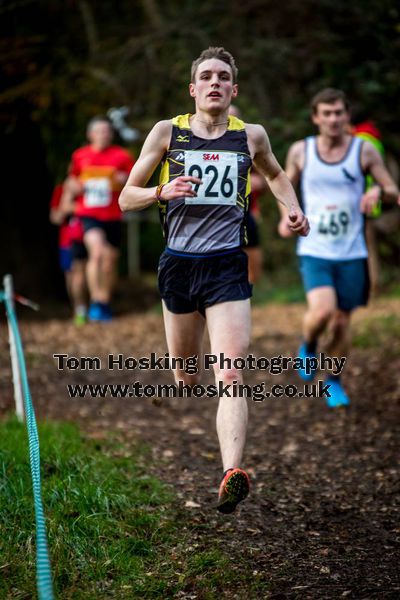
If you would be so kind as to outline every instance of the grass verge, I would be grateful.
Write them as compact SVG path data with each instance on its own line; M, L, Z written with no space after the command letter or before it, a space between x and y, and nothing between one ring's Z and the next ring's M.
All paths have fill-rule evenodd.
M393 338L400 339L400 317L392 313L388 313L390 314L378 316L371 318L366 318L361 322L357 324L354 334L352 342L355 347L364 348L371 348L390 344L393 352L395 353L396 351L393 345Z
M56 597L65 599L134 598L166 598L182 597L195 592L195 598L229 597L236 590L254 590L264 583L253 579L251 565L241 565L223 547L223 539L219 544L211 525L200 524L189 513L176 509L173 492L163 483L147 474L146 467L150 459L146 449L125 447L113 439L99 442L85 439L74 425L62 423L46 423L39 426L41 449L43 498L47 522L49 546ZM0 424L0 598L35 599L35 537L33 504L25 427L13 419Z

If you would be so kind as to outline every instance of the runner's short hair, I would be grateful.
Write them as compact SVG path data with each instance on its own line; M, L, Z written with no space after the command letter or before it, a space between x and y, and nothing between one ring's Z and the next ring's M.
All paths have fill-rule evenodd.
M232 55L222 47L211 47L210 47L202 51L199 57L192 62L191 71L191 83L195 82L195 78L197 70L200 64L205 61L214 58L222 61L229 65L232 71L233 83L236 83L238 75L238 70L236 66L235 61Z
M331 104L339 100L343 102L345 107L348 112L349 108L349 103L345 94L343 91L333 88L325 88L319 92L312 98L311 103L311 109L313 114L317 114L318 105L321 103Z
M87 131L90 132L90 131L93 127L95 125L98 123L102 123L103 122L108 123L112 131L114 131L112 121L106 116L101 115L97 115L92 118L89 121L87 125Z

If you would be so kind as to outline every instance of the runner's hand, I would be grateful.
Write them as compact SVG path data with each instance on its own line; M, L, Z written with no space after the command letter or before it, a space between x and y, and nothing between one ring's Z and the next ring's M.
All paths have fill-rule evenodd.
M368 215L370 215L375 207L376 207L379 201L381 193L381 190L379 186L374 186L362 195L361 199L360 206L361 213Z
M290 221L288 216L284 216L286 217L282 217L278 225L278 232L281 237L286 238L291 237L295 234L294 233L290 228Z
M310 227L308 219L300 209L292 209L288 216L288 226L291 231L299 235L303 236L307 236L310 230Z
M76 197L82 194L83 194L84 188L83 184L82 184L78 178L74 176L70 176L64 184L65 190L69 193Z
M190 176L180 176L166 184L162 188L161 192L161 196L162 200L172 200L177 198L186 197L197 197L197 194L195 190L195 186L202 184L202 180L198 178Z

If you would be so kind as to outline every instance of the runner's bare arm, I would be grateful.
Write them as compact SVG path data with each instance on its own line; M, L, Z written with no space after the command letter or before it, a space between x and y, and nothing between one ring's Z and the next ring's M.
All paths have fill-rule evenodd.
M294 143L289 149L286 160L285 171L289 179L294 187L297 187L299 183L303 166L304 160L305 144L304 140L299 140Z
M122 211L139 210L146 208L156 202L156 196L157 186L149 188L145 187L148 181L161 161L169 145L172 128L171 120L165 120L157 123L150 132L144 143L140 156L132 169L127 181L119 197L119 204ZM162 187L161 197L164 201L184 196L197 196L190 183L201 183L199 179L192 177L187 177L181 176L166 184Z
M264 175L271 190L275 197L287 210L289 217L289 221L288 226L290 231L304 236L308 235L309 229L309 224L299 205L294 189L289 179L279 164L272 152L269 140L265 129L260 125L247 125L246 129L253 156L253 162L259 172Z
M305 144L303 139L294 143L290 148L287 155L285 169L286 174L294 187L298 186L300 179L302 166L304 162L304 150ZM293 233L290 228L289 214L287 208L280 203L277 204L281 214L281 219L278 225L278 231L281 237L291 237Z
M59 211L65 216L73 214L75 210L75 201L76 197L82 193L82 185L77 177L73 175L69 175L66 179L63 184L63 190L62 195L60 200Z
M58 208L52 208L50 209L49 218L50 222L54 225L60 225L64 222L66 215L65 213Z
M360 207L362 213L370 214L382 196L383 201L392 202L396 202L399 196L399 191L394 181L385 166L382 156L370 142L364 141L361 153L361 164L364 171L370 173L377 184L372 187L362 195Z

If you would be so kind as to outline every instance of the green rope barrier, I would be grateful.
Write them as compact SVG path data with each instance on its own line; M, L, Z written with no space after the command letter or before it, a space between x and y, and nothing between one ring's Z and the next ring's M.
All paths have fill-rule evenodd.
M4 301L8 319L11 326L15 341L20 368L29 445L29 451L36 522L36 575L39 600L54 600L52 584L51 570L47 544L47 537L41 492L40 463L40 454L39 441L36 420L30 392L22 343L20 335L16 316L12 304L4 292L0 292L0 301Z

